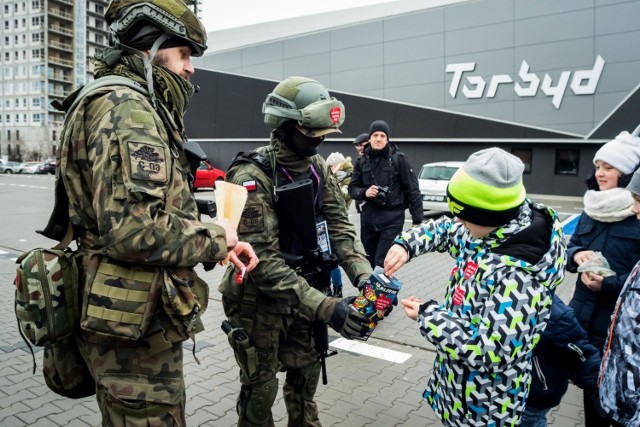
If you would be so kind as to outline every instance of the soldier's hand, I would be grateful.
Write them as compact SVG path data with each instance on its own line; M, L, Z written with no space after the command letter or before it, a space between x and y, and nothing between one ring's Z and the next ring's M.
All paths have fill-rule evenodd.
M235 228L229 220L222 218L215 221L216 224L222 227L225 231L226 244L228 249L234 248L238 242L238 237L237 232Z
M235 266L238 271L242 271L243 268L246 268L246 273L251 271L259 264L259 260L252 247L249 243L239 241L235 246L229 253L229 259L231 263Z
M338 301L335 305L333 311L329 320L328 325L343 337L349 339L364 337L366 333L369 329L368 325L369 323L368 319L354 308L351 305L355 299L355 297L351 296Z

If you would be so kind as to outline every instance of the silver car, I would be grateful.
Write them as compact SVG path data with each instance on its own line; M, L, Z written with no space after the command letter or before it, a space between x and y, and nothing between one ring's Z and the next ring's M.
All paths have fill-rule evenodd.
M22 165L18 162L12 161L5 161L7 162L0 161L0 172L7 174L19 173L20 165Z

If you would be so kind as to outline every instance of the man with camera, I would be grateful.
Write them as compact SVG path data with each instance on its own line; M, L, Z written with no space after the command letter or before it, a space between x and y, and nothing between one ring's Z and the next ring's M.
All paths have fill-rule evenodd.
M421 224L423 217L422 201L417 178L414 174L412 167L405 155L399 151L397 146L389 141L390 126L383 120L377 120L371 123L369 131L369 144L365 149L363 156L356 163L348 190L349 194L357 203L363 201L361 221L361 240L367 253L367 257L372 267L383 266L384 259L396 236L404 227L405 209L409 207L413 225Z

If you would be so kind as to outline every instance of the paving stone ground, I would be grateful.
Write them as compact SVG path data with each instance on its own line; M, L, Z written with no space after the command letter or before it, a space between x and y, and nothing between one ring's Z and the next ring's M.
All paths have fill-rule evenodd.
M319 385L316 397L323 426L371 427L408 426L437 426L442 424L421 397L434 357L433 347L420 336L416 323L409 320L399 308L382 322L367 343L412 355L403 363L395 363L345 351L327 359L329 383ZM13 280L17 253L9 251L0 255L0 282L6 297L0 300L0 316L5 319L5 327L0 328L0 426L8 427L27 426L100 426L100 417L94 398L70 400L50 392L45 385L40 371L41 349L35 349L39 368L34 376L31 372L31 356L17 331L13 309ZM206 331L197 336L196 353L202 364L197 364L191 355L192 343L185 343L185 379L187 387L187 422L189 426L232 426L236 423L235 400L240 389L234 357L220 328L223 315L219 294L216 289L223 271L219 266L209 272L200 272L210 284L211 301L204 317ZM415 295L424 298L443 299L445 281L453 261L446 254L427 254L406 265L397 275L404 284L401 296ZM549 414L550 426L563 427L584 425L580 390L571 385L561 404ZM280 391L273 410L277 426L286 426L286 412ZM557 292L567 302L572 294L575 276L569 274ZM345 294L355 294L355 289L345 281ZM0 239L0 249L11 247ZM340 336L330 331L330 341ZM359 218L352 211L352 218L356 223Z

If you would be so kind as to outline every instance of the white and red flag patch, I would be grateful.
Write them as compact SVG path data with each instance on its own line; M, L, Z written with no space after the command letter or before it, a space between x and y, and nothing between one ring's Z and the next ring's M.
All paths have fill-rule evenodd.
M242 184L243 187L247 189L247 191L256 191L257 188L255 180L251 180L249 181L244 181Z

